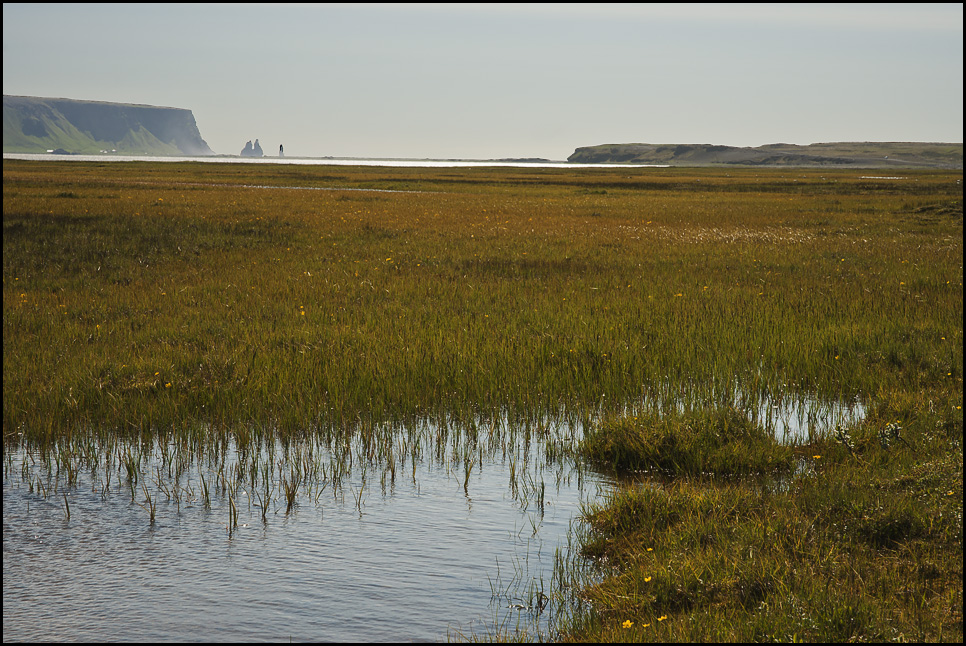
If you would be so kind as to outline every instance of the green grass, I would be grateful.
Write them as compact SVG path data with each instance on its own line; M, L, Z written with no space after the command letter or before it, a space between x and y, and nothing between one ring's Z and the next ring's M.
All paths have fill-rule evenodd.
M959 641L962 637L962 422L941 426L930 419L927 428L902 429L910 444L870 437L856 442L852 450L833 440L813 444L796 474L772 481L678 478L625 486L586 512L590 528L582 552L602 566L605 577L584 590L585 607L565 633L568 641L884 641L888 640Z
M733 408L717 410L704 410L699 413L679 414L672 412L643 414L639 416L618 415L609 417L591 426L580 444L580 454L593 463L618 472L651 472L676 476L684 474L696 476L703 474L740 475L772 474L790 470L794 459L793 447L781 445L774 435L750 421L748 416Z
M4 451L26 448L64 470L101 459L130 474L132 500L145 446L172 444L188 454L217 456L230 442L244 448L317 441L329 447L358 446L366 457L391 469L459 441L458 468L471 469L477 440L487 428L495 446L547 431L550 449L638 478L590 511L585 551L606 566L582 594L594 605L577 609L562 625L564 639L962 639L962 172L907 172L901 180L866 179L857 171L657 169L410 169L192 163L6 162L3 169ZM764 402L784 400L861 401L868 414L840 432L781 445L755 416ZM299 494L314 481L308 463L285 475L286 510L297 513ZM569 447L555 433L569 420L587 431L583 446ZM255 458L207 492L265 471ZM404 193L256 187L408 190ZM345 470L335 460L326 475Z

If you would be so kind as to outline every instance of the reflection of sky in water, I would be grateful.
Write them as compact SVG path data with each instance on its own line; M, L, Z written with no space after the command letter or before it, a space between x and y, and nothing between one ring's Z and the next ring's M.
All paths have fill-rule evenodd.
M679 414L684 414L691 410L712 409L720 407L732 407L745 413L750 420L771 432L779 442L807 442L812 437L819 437L833 431L839 425L847 427L860 423L866 417L866 407L856 398L851 401L827 400L809 395L788 394L778 397L756 396L737 388L712 391L701 396L690 393L682 397L667 383L661 388L652 389L638 402L642 408L659 413L663 411L675 411Z
M776 401L769 399L762 402L759 407L757 421L765 428L772 431L778 441L789 442L796 441L807 442L811 436L821 436L835 429L838 424L847 427L862 421L866 414L865 406L858 402L847 403L823 401L807 396L801 397L786 397Z
M568 531L582 499L597 495L596 481L584 482L572 468L535 464L544 451L535 445L530 449L530 468L515 465L518 496L514 496L510 482L510 460L494 459L475 464L463 493L464 467L418 461L414 483L410 464L397 473L395 486L382 491L379 472L371 470L364 490L358 466L341 491L334 486L300 496L298 509L286 518L284 496L279 494L263 525L257 497L238 489L239 527L229 536L227 500L212 493L210 511L199 501L199 469L191 468L181 486L191 485L196 497L168 503L150 476L148 489L157 502L157 522L152 528L147 511L132 501L128 486L114 475L110 493L102 495L103 469L94 483L86 472L69 496L71 517L67 521L62 494L38 496L20 478L19 452L3 481L3 640L192 641L306 640L356 641L445 640L449 629L484 634L495 624L545 627L550 615L512 607L529 606L534 589L549 589L556 547L566 548ZM533 492L543 483L546 503L541 511ZM205 473L212 491L218 476Z

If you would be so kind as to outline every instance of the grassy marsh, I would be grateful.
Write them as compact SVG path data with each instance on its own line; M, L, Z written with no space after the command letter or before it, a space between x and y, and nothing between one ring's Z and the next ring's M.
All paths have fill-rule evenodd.
M352 445L386 470L454 445L467 481L483 434L549 433L563 420L588 429L583 447L552 436L549 447L619 471L647 471L648 487L635 482L589 512L585 552L606 566L607 577L587 587L562 629L565 639L962 639L962 172L908 172L900 179L868 177L856 170L554 169L428 169L178 163L4 162L3 236L4 452L22 447L59 464L95 463L104 446L137 481L136 447L175 444L198 456L228 446L265 446L311 439L334 449ZM867 417L846 429L782 446L746 417L764 401L790 396L863 402ZM292 470L251 482L293 513L306 480Z

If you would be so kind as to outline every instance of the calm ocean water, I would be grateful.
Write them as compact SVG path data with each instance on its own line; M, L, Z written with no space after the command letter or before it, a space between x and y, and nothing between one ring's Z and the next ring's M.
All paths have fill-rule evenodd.
M302 158L276 157L246 158L230 156L190 157L102 154L98 155L68 155L3 153L3 159L15 159L61 161L116 161L187 162L262 164L326 165L405 167L508 167L531 168L629 168L668 167L663 165L617 164L579 164L560 161L533 162L529 161L472 160L387 159L341 158Z

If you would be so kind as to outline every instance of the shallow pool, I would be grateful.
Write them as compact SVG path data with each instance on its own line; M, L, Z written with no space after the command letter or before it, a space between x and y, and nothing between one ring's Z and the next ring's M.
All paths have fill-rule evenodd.
M405 467L387 487L384 475L355 466L340 484L304 484L290 513L280 479L268 484L273 490L263 516L259 488L242 483L222 494L218 476L210 466L193 465L167 485L163 458L151 457L134 487L118 473L108 483L105 469L78 472L73 487L24 452L6 454L3 494L3 641L431 641L519 629L532 636L549 629L554 612L540 593L550 590L556 552L568 553L568 534L582 502L607 484L600 475L578 473L572 466L543 464L543 450L534 446L526 461L496 452L467 470L444 460L422 458ZM211 491L206 506L203 486Z

